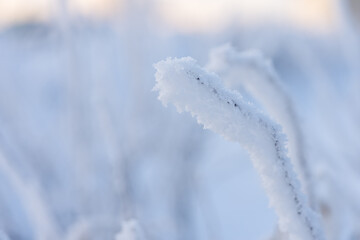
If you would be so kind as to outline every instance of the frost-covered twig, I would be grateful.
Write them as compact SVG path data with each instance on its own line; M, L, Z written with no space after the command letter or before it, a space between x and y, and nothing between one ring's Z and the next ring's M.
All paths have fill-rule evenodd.
M312 187L312 176L307 159L305 156L304 141L298 118L291 99L288 95L283 87L275 70L270 60L266 59L261 52L254 50L250 50L242 52L237 52L230 44L226 44L211 51L208 69L219 74L227 86L236 90L244 88L264 106L269 114L278 122L283 126L285 132L289 139L288 148L289 146L289 154L304 191L307 196L312 207L316 207L314 200L314 191Z
M180 59L168 59L154 65L157 70L156 77L157 83L154 89L159 91L159 99L165 104L172 102L177 108L179 112L187 111L197 118L199 123L230 140L239 142L250 153L253 163L261 178L270 200L279 218L279 225L282 232L287 232L292 240L305 240L310 239L322 240L324 237L316 216L309 207L300 190L300 185L294 173L285 148L285 139L280 126L274 123L255 108L237 93L225 89L216 75L208 72L197 65L195 60L189 57Z

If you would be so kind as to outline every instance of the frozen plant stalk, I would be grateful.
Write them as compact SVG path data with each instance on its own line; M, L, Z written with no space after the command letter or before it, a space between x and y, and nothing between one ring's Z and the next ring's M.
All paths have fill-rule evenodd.
M290 97L286 92L270 60L265 58L260 51L252 50L241 52L236 51L229 43L212 50L210 56L210 60L207 67L208 70L216 72L224 82L227 87L237 90L244 88L257 100L264 106L269 114L273 117L275 121L281 124L289 140L288 146L289 154L302 187L310 202L310 206L316 209L313 187L312 176L307 159L305 156L304 142L299 121Z
M253 163L260 176L272 206L278 214L280 230L288 234L291 240L323 240L324 236L317 217L308 205L300 189L300 185L293 170L285 148L285 137L281 130L281 127L262 114L236 92L225 89L217 76L199 67L194 59L188 57L179 59L168 59L155 64L156 71L156 85L154 89L159 91L159 98L165 105L169 102L173 103L179 112L186 111L190 112L204 128L210 129L229 140L239 142L250 154Z

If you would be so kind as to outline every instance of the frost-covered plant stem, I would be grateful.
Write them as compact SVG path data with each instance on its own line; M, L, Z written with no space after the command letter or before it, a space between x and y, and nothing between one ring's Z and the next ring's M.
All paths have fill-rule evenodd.
M269 114L278 122L282 125L289 139L288 147L290 156L296 172L312 207L316 208L313 186L313 179L305 153L303 136L296 112L291 99L283 87L281 82L270 60L265 58L262 53L256 50L250 50L242 52L237 52L229 43L212 50L209 63L207 68L211 71L213 71L220 75L226 86L236 90L240 90L244 88L264 106Z
M281 231L288 233L291 240L322 240L324 237L316 216L310 208L300 190L300 185L293 170L285 148L285 138L280 126L270 120L242 98L238 93L229 91L223 87L219 78L215 75L204 70L197 65L195 60L188 58L168 59L154 65L157 70L156 77L157 83L154 89L159 91L159 98L164 104L171 102L177 107L178 111L187 111L197 118L198 122L229 140L237 141L249 152L254 165L261 178L271 203L279 218L279 224Z

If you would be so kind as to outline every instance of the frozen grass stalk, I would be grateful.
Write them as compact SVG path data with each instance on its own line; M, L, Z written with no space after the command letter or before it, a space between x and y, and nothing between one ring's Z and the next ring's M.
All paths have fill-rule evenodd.
M300 185L293 170L285 148L286 138L282 131L280 126L261 113L236 92L225 89L217 76L199 67L194 59L188 57L179 59L168 59L155 64L156 71L156 85L154 89L159 91L159 98L165 105L169 102L173 103L179 112L186 111L191 113L204 128L214 131L229 140L239 142L250 154L253 163L260 176L272 206L278 214L280 230L288 234L291 240L323 240L324 236L316 215L309 207L300 189Z
M219 74L227 87L237 90L244 88L257 100L264 106L269 114L273 117L275 121L281 124L289 140L288 146L289 152L289 156L291 159L298 177L303 187L303 190L307 196L311 206L316 210L315 197L313 186L313 178L309 168L309 164L305 156L304 141L299 121L291 98L283 87L281 82L270 60L265 58L262 53L256 50L251 50L243 52L237 52L229 43L212 50L209 63L207 69L215 72Z

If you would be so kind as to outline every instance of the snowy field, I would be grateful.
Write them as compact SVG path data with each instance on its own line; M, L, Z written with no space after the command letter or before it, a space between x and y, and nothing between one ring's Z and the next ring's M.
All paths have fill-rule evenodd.
M331 1L331 20L318 20L304 13L305 20L271 21L264 17L255 22L255 15L239 18L229 17L223 9L211 20L217 5L212 1L203 9L200 0L192 8L179 2L153 1L139 1L125 1L122 12L105 20L69 14L65 8L48 20L13 23L0 28L0 240L262 240L360 240L360 39L356 8L351 1ZM248 6L253 12L258 6L229 3L224 9L239 8L242 14ZM209 15L199 14L192 24L189 18L196 16L194 8L207 10ZM284 8L290 17L293 6L287 4ZM263 17L265 9L255 13Z

